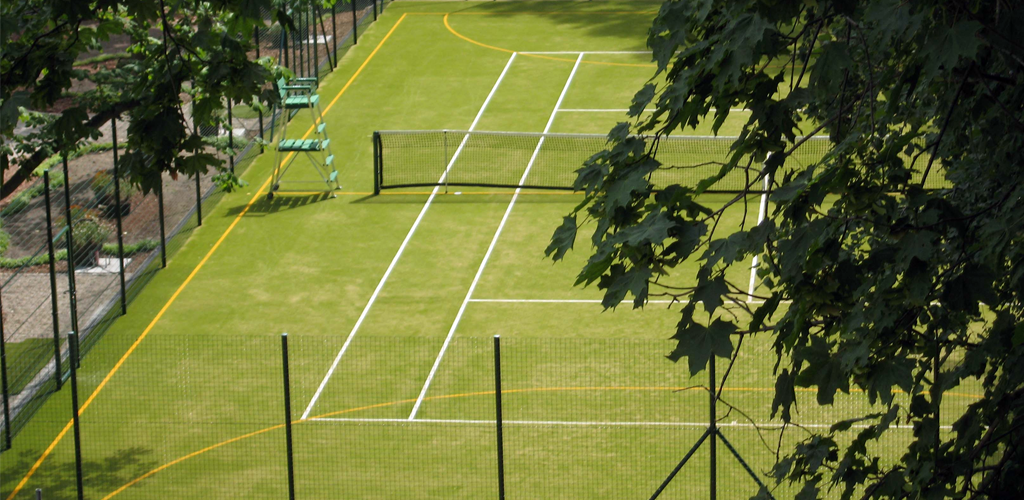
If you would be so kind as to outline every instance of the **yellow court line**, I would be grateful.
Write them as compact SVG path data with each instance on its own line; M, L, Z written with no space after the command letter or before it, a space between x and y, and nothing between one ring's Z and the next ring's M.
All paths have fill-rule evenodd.
M141 481L173 466L207 452L242 440L285 427L285 424L278 424L270 427L255 431L211 445L178 458L156 468L142 475L123 485L106 496L101 500L108 500L118 494ZM604 387L596 386L594 387L559 387L515 389L503 390L502 394L534 392L574 391L679 391L704 389L700 386L678 387L621 386ZM299 424L332 417L338 415L403 404L414 403L417 399L405 399L336 411L293 421L292 424ZM495 391L480 391L474 392L425 397L424 400L439 400L478 396L489 396L494 395ZM774 391L774 388L752 387L737 387L735 388L723 388L724 391L731 392L747 391L760 392ZM952 395L979 398L982 396L969 394L955 393L946 393ZM796 392L812 392L817 390L812 388L796 388ZM863 392L855 389L850 392Z
M448 31L459 38L470 43L486 48L506 53L517 53L521 56L557 61L575 63L576 59L563 58L540 54L533 54L521 52L486 44L472 39L461 34L453 29L450 25L448 19L450 15L446 13L443 18L443 22ZM655 68L657 65L651 64L618 63L601 61L591 61L583 60L582 64L588 64L612 66Z
M78 414L81 415L148 334L184 289L188 285L260 196L267 187L273 177L269 177L261 186L253 197L236 217L208 252L176 290L145 329L108 373L80 408ZM74 424L71 419L17 485L6 500L12 500L19 493ZM325 114L349 87L395 30L405 17L404 14L379 43L325 109ZM314 130L315 122L307 131L303 138L307 137Z

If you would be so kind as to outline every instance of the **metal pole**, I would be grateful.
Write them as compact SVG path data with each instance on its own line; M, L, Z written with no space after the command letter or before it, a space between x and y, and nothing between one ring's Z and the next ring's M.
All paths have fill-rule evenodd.
M71 383L73 418L75 461L77 496L78 500L84 500L81 447L80 436L79 403L78 399L77 378L77 370L74 362L70 362L71 376L70 374ZM70 358L75 359L78 355L78 340L75 332L68 333L68 341Z
M49 269L51 296L52 324L54 343L54 357L56 390L60 389L62 385L62 377L60 361L60 342L58 296L56 281L54 240L52 228L51 198L50 191L49 169L43 171L44 192L46 208L47 243L49 259Z
M650 500L656 500L664 490L670 483L682 468L710 435L712 431L706 430L705 432L691 448L683 458L671 472L650 498Z
M3 404L4 410L3 414L4 420L4 450L10 449L12 445L10 416L9 405L9 396L8 373L6 358L6 354L3 323L2 318L0 318L0 389L2 389ZM2 292L0 292L0 310L2 310Z
M42 500L42 490L41 488L37 488L35 492L36 494L36 500Z
M260 143L260 153L262 154L264 151L263 138L264 140L264 125L262 108L258 108L258 118ZM257 59L261 58L260 53L259 26L256 26L254 30L254 39Z
M69 298L71 322L71 326L75 332L79 331L77 308L77 298L75 276L75 269L73 243L73 222L70 210L70 188L71 180L69 175L67 157L66 153L62 153L64 181L65 203L65 215L67 223L66 233L67 249L68 280L69 282ZM77 363L77 358L72 358Z
M505 500L505 494L504 459L503 434L502 398L501 379L501 365L500 342L500 335L495 335L493 340L494 352L495 394L496 424L497 454L498 476L498 486L499 500Z
M353 45L356 45L358 42L357 21L357 17L356 4L355 0L350 0L352 8L352 16L353 28L352 26L353 34Z
M233 113L232 115L233 100L229 98L228 101L228 110L227 108L229 130L228 131L229 160L229 168L232 174L235 172L234 146L233 135Z
M196 199L197 221L197 226L202 226L202 196L201 187L200 176L197 172L195 175Z
M317 32L317 19L319 12L318 7L314 7L313 12L310 13L313 36L313 61L314 75L317 79L318 85L320 80L319 71L319 40Z
M375 131L372 138L373 144L374 165L373 174L374 187L373 191L374 195L380 195L380 136L379 132Z
M325 55L328 62L331 66L332 72L335 68L335 64L331 57L330 46L327 41L326 29L324 23L324 15L320 8L319 3L316 7L322 35L325 41ZM332 22L333 24L333 17Z
M164 207L163 184L163 179L161 175L158 191L158 212L160 233L161 255L162 268L166 268L167 262L166 241Z
M337 54L338 44L337 30L336 19L336 2L331 4L331 11L332 37L334 48L333 52L334 56L334 66L336 69L338 62Z
M281 334L283 370L284 394L286 440L288 476L289 500L295 500L294 472L293 455L292 420L290 393L288 342L287 333Z
M374 17L375 22L378 18L377 4L377 0L372 0L372 4Z
M118 166L118 154L117 123L116 118L112 118L112 125L113 147L113 172L115 192L115 205L119 268L120 292L120 299L122 315L126 314L126 292L123 237L122 217L122 213L120 189L120 176Z
M296 36L298 43L298 70L296 73L301 77L309 76L306 70L306 54L308 51L308 47L304 47L309 41L304 39L307 37L307 28L304 23L304 15L300 14L298 17L299 23L298 23L301 30L301 36L297 31Z
M709 403L709 423L708 432L711 436L711 440L709 444L710 457L709 470L710 475L709 482L710 489L709 496L710 500L716 500L717 496L717 441L716 437L718 433L716 421L717 409L717 399L715 365L716 366L714 353L710 358L708 367L709 377L710 398Z

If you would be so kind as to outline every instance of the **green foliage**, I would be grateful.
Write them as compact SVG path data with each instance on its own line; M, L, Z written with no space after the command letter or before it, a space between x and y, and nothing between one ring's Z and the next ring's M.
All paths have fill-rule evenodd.
M30 256L14 259L4 257L0 257L0 268L7 269L17 269L22 267L49 264L49 254L34 256ZM54 252L55 260L59 262L67 259L67 249L59 249Z
M123 249L125 257L140 253L147 252L159 248L160 244L159 240L153 239L146 239L133 244L125 244ZM118 247L116 243L109 243L102 246L102 252L107 255L116 256L118 255Z
M115 188L113 171L102 170L96 172L90 182L90 187L97 199L104 203L113 203L115 196ZM121 200L126 200L139 191L134 186L122 179L121 178L120 187Z
M76 252L80 249L86 249L92 247L98 247L104 244L113 233L113 228L106 222L98 211L81 207L76 205L69 208L73 228L72 237ZM54 221L56 229L63 231L67 226L67 218L63 216Z
M177 2L169 5L133 0L88 3L30 0L0 4L4 28L0 44L0 134L13 140L4 147L16 153L18 179L22 179L52 152L75 150L79 144L99 138L99 127L117 117L129 122L122 165L130 182L148 193L156 189L163 172L189 176L227 169L217 157L202 152L206 145L192 128L192 122L216 123L226 100L249 105L273 104L279 97L263 87L281 72L269 58L250 61L254 27L264 25L263 12L270 12L282 22L292 23L275 0L230 0L218 2ZM126 35L131 42L113 70L102 67L90 72L76 67L77 59L114 35ZM25 108L47 110L70 89L75 80L90 80L96 87L77 96L72 107L54 115L34 114L28 123L39 131L23 136L12 133ZM186 120L181 94L190 95L192 115Z
M1021 223L1024 219L1024 62L1024 42L1019 35L1024 4L995 1L964 2L873 0L826 0L811 2L680 0L663 4L648 37L663 85L647 85L633 97L631 119L609 132L610 148L593 156L579 172L577 186L587 197L555 232L547 252L558 261L573 245L578 220L594 220L593 253L577 282L599 284L609 308L631 293L637 307L653 292L686 302L674 336L679 344L670 357L688 360L690 371L701 370L712 356L729 357L744 335L770 334L779 364L773 413L790 423L796 387L816 388L818 404L831 404L836 393L860 389L882 409L857 420L868 427L850 438L851 426L840 422L827 434L808 437L775 466L776 479L803 483L799 498L816 498L831 488L847 498L865 491L873 498L1020 498L1021 447L1024 437L1024 265ZM710 121L716 132L732 108L749 108L750 116L720 172L692 186L672 186L657 192L647 178L661 166L652 156L656 142L641 136L662 136ZM748 160L764 166L748 185L755 191L768 175L773 209L755 227L731 228L718 225L726 209L744 200L743 195L722 207L707 207L698 196L733 169L747 167ZM914 438L899 464L882 466L866 445L884 434L897 417L915 426ZM941 396L964 380L981 380L986 394L962 415L941 415L955 422L952 435L938 432ZM755 299L767 301L760 309L747 300L745 283L730 283L728 271L735 266L746 269L754 255L763 258ZM833 151L818 163L803 165L789 159L800 153L803 135L828 135ZM685 262L695 262L697 287L671 287L671 274ZM945 176L952 189L924 190L927 176ZM912 394L910 406L893 402L896 389ZM747 314L723 313L720 306L730 300Z
M10 241L10 236L7 232L2 229L2 226L0 226L0 257L6 252L9 247Z
M45 187L42 182L40 182L21 192L11 199L10 203L0 211L0 215L7 216L13 215L21 212L28 208L32 199L44 195ZM50 173L50 185L51 189L63 187L65 179L62 172L56 171Z

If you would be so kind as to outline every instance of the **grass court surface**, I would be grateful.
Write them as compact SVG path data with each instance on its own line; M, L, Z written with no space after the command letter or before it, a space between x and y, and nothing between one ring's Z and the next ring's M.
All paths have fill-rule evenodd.
M299 498L493 498L497 495L492 336L502 335L507 496L522 499L647 498L703 432L707 421L706 376L688 377L686 366L665 360L677 313L656 300L644 310L601 311L599 291L570 286L588 254L587 230L566 263L552 264L542 253L555 226L580 200L579 195L487 189L396 190L372 197L372 131L435 129L603 134L624 117L631 97L654 73L644 40L659 3L628 2L396 3L390 6L319 87L343 188L336 200L316 192L265 196L275 155L269 148L244 175L249 188L225 197L187 244L83 362L80 375L82 442L87 498L284 498L287 494L280 332L289 332L297 494ZM1 498L32 499L35 488L43 488L47 499L75 497L69 390L55 394L3 456ZM764 341L748 339L722 397L759 423L767 422L774 383ZM780 439L778 430L756 431L740 413L721 407L723 431L758 474L770 469ZM696 454L661 498L692 498L707 493L707 447ZM797 419L813 429L866 406L862 394L840 395L835 408L817 409L810 393ZM747 498L757 488L723 447L719 447L720 498ZM727 214L732 225L757 223L759 196ZM735 136L746 118L738 109L720 133ZM790 428L781 439L783 450L804 432ZM306 131L311 121L301 112L289 126ZM747 270L739 269L732 281L747 284ZM675 277L685 284L690 269L677 269ZM730 197L705 199L711 206ZM775 497L793 496L783 487ZM304 170L301 157L292 171Z

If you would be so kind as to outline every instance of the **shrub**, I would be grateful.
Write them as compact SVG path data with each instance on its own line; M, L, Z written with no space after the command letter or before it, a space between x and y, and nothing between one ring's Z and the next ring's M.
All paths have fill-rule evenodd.
M100 249L113 232L113 228L103 220L98 211L77 206L70 207L71 219L73 223L73 236L75 251L75 265L94 264L94 253ZM67 226L66 217L59 217L56 222L56 226L61 230L65 230ZM66 243L66 238L62 241Z
M95 173L90 182L90 187L96 197L99 204L109 205L113 205L115 201L115 192L114 177L112 171L106 170L102 170ZM138 191L136 187L128 182L122 176L120 184L121 201L126 200L132 196Z

